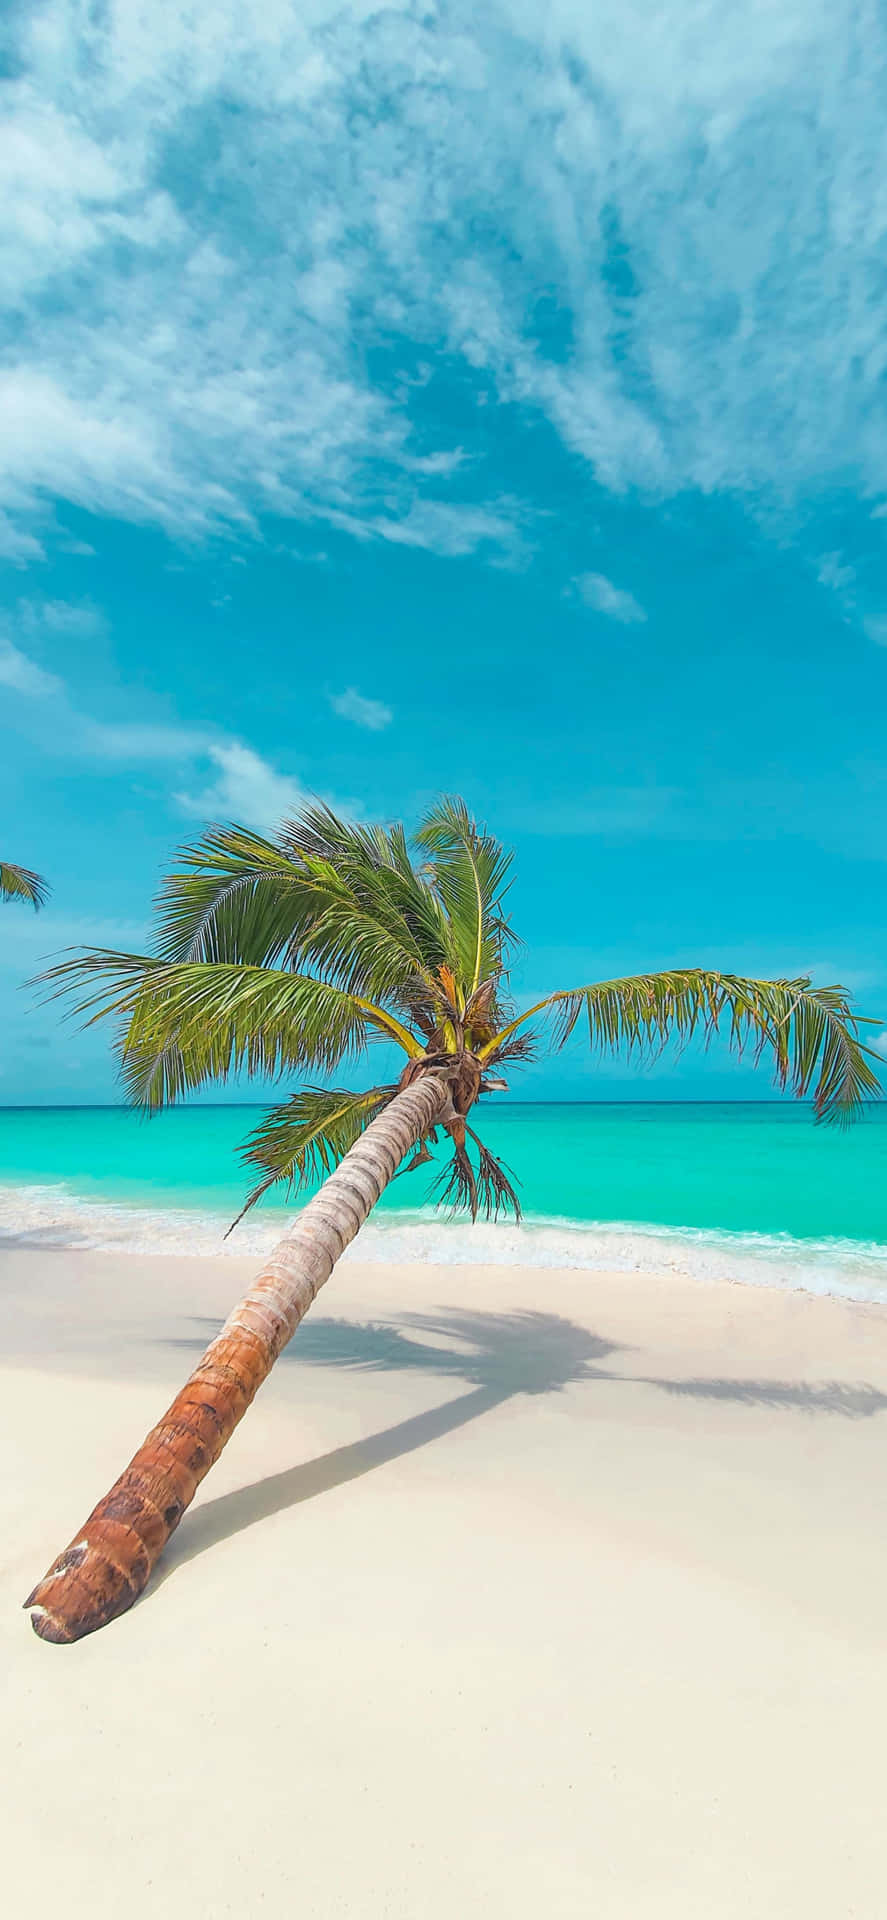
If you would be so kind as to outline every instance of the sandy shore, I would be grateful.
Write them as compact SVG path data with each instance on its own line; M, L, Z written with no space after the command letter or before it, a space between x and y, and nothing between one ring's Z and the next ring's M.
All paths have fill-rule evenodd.
M252 1270L238 1263L27 1252L4 1254L2 1708L5 1783L0 1820L8 1911L41 1916L355 1916L362 1920L541 1915L601 1920L829 1920L884 1911L887 1867L883 1817L883 1740L887 1719L885 1484L887 1310L724 1285L570 1272L349 1266L331 1283L186 1516L153 1585L130 1615L75 1648L51 1648L33 1637L19 1603L143 1436Z

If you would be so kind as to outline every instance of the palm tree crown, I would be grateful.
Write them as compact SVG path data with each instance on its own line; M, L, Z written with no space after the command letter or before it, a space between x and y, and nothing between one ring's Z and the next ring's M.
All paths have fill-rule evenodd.
M245 1156L259 1174L246 1208L278 1180L295 1187L336 1164L369 1122L411 1079L430 1073L445 1079L449 1096L442 1120L454 1153L437 1182L439 1197L476 1213L520 1208L506 1172L466 1123L478 1095L506 1085L495 1070L530 1058L543 1040L562 1047L583 1015L591 1045L613 1053L723 1032L731 1047L770 1057L777 1086L812 1099L817 1117L846 1118L880 1086L842 988L813 986L809 979L758 980L692 967L555 990L520 1012L509 995L508 963L515 936L505 907L513 856L473 820L462 800L444 798L425 815L410 845L403 827L358 826L319 804L284 822L273 840L239 826L213 827L183 851L158 900L154 952L140 955L91 950L50 970L53 992L89 986L77 1007L91 1021L113 1016L118 1023L122 1077L130 1099L154 1111L210 1081L238 1072L331 1076L378 1040L393 1042L406 1058L398 1083L353 1090L304 1084L265 1118L246 1144ZM431 1156L422 1142L411 1165Z
M45 903L50 891L48 882L39 874L16 864L0 861L0 899L4 902L20 899L32 905L37 911Z

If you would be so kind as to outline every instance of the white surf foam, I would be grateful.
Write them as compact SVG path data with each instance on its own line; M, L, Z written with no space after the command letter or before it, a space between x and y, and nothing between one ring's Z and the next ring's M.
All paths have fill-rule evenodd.
M837 1239L801 1240L788 1236L667 1227L655 1224L528 1219L524 1224L452 1222L427 1213L402 1211L376 1215L344 1257L369 1262L422 1261L433 1265L490 1264L633 1272L668 1272L701 1280L725 1279L745 1284L795 1289L887 1304L887 1245ZM0 1245L76 1249L162 1255L265 1257L293 1212L269 1210L246 1219L229 1239L224 1239L231 1215L178 1208L152 1208L102 1201L74 1194L62 1185L0 1186Z

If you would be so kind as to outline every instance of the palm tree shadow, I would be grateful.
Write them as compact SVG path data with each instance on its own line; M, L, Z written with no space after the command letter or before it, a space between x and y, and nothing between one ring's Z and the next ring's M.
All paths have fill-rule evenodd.
M419 1371L468 1386L469 1390L368 1437L211 1500L187 1514L149 1591L155 1591L175 1570L221 1542L274 1515L352 1481L443 1437L518 1395L541 1396L593 1381L651 1386L669 1395L863 1419L887 1409L887 1394L867 1384L789 1382L723 1378L673 1380L608 1371L604 1363L626 1349L558 1315L528 1310L505 1314L452 1310L433 1314L406 1314L395 1324L322 1318L306 1322L282 1358L288 1365L329 1367L361 1372ZM196 1334L164 1343L202 1352L217 1323L196 1321Z
M729 1401L750 1406L763 1406L809 1413L828 1413L854 1420L867 1419L887 1409L887 1393L866 1382L852 1383L835 1380L819 1382L793 1382L730 1378L691 1379L682 1380L647 1379L642 1382L674 1396L704 1400Z
M284 1357L291 1362L366 1372L413 1370L468 1384L469 1390L364 1439L205 1503L187 1516L169 1545L153 1591L178 1568L227 1538L278 1513L356 1479L458 1429L516 1395L545 1395L584 1381L611 1378L599 1364L619 1350L616 1345L557 1315L531 1311L495 1314L456 1310L436 1315L402 1315L399 1326L321 1318L305 1324ZM204 1349L207 1331L168 1344Z

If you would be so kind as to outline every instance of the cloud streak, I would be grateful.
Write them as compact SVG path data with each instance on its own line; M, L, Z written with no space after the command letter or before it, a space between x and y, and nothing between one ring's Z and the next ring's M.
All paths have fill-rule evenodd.
M577 576L573 583L574 590L586 606L622 624L645 623L648 615L632 593L617 587L602 574L588 572Z
M244 824L270 832L277 827L283 817L296 811L309 797L296 780L280 773L252 749L238 742L212 742L205 747L205 755L216 772L215 779L196 793L177 793L174 797L184 812L196 819Z
M126 767L156 766L195 776L200 784L173 792L172 799L183 813L198 820L234 821L269 832L309 797L296 778L280 772L244 743L205 729L140 721L107 722L82 713L71 703L64 682L41 668L8 640L0 638L0 685L24 697L27 709L37 712L37 734L44 750L52 755L90 762L91 768L112 774ZM67 620L54 618L55 631L69 631Z
M29 698L42 698L61 690L61 682L53 675L43 669L6 637L0 636L0 686L24 695Z
M505 500L486 472L483 436L442 432L425 405L442 365L467 393L545 420L605 487L660 493L723 489L776 507L848 483L876 502L887 494L887 319L877 266L887 227L887 28L873 0L739 0L726 14L710 0L605 0L592 10L569 0L488 0L417 13L408 0L309 0L252 14L228 0L198 0L186 10L109 6L84 21L62 0L20 10L0 175L7 207L0 284L10 322L0 345L0 547L23 565L36 555L53 499L197 537L221 525L248 533L263 511L331 521L360 534L441 552L520 555L530 507Z
M348 688L341 694L330 696L330 705L336 714L363 729L376 732L383 730L391 723L393 717L392 710L381 701L363 696L354 686Z

